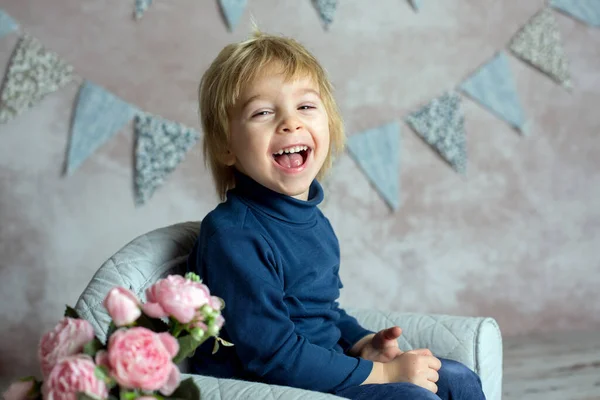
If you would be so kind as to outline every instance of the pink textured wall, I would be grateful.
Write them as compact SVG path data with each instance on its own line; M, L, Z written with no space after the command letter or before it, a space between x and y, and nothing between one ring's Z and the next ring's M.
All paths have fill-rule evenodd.
M342 156L326 186L329 195L324 209L337 231L342 247L342 275L346 287L341 301L346 305L408 311L492 316L498 320L505 335L537 331L600 328L600 206L600 116L600 31L556 13L573 77L574 89L570 94L541 73L510 57L524 108L533 125L531 137L521 138L507 125L470 100L464 100L469 158L467 179L459 177L402 122L401 209L392 215L350 158ZM217 202L198 146L145 207L134 208L132 190L132 133L129 127L118 134L68 179L61 177L72 109L80 78L0 129L0 388L8 379L33 372L38 337L61 317L64 303L73 304L98 266L127 241L149 230L180 221L201 219ZM324 32L309 1L250 0L249 8L263 30L294 36L308 46L321 60L332 76L349 134L403 117L409 112L457 84L506 45L513 33L544 5L544 0L473 0L427 1L418 15L402 0L370 1L343 0L329 32ZM224 44L244 38L249 31L249 11L234 33L227 33L214 0L157 0L139 23L131 19L133 1L27 0L2 0L0 4L22 27L71 63L79 74L144 109L198 128L195 97L200 75ZM0 39L0 64L5 67L18 36L13 35Z

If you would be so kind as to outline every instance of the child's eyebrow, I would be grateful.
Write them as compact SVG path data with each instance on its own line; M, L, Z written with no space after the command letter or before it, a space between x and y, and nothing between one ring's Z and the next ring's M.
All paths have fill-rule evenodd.
M310 88L303 88L305 89L300 89L296 91L295 95L303 95L309 93L313 94L320 98L320 94L317 90ZM251 102L264 96L260 94L257 94L250 97L246 100L244 102L241 106L240 110L244 110Z

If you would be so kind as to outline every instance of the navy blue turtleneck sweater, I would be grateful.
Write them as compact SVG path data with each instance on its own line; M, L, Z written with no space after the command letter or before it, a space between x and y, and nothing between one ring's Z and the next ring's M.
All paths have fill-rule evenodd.
M199 238L188 260L188 270L196 272L210 288L211 293L224 299L226 306L222 313L226 321L221 337L234 343L234 347L222 347L215 355L211 354L212 340L200 347L193 358L195 373L220 377L244 379L296 387L325 392L335 392L351 386L359 385L369 376L373 365L371 361L344 355L359 339L372 332L364 329L338 306L339 290L342 286L338 273L340 261L338 241L329 222L316 206L323 200L323 189L316 180L311 184L308 201L299 200L269 190L248 177L239 173L236 176L236 188L227 192L227 201L221 204L203 220Z

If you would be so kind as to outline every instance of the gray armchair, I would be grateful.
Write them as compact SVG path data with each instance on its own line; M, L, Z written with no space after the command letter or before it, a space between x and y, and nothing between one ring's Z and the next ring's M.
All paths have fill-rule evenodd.
M494 319L437 315L397 313L371 310L346 310L367 328L376 331L394 325L399 326L404 330L399 343L401 349L428 348L437 356L460 361L480 375L487 400L497 400L501 399L502 367L502 343L500 331ZM155 230L137 238L125 246L101 266L79 298L75 307L81 316L91 322L101 340L105 339L110 318L101 304L109 289L115 286L122 286L130 289L141 298L145 298L145 289L156 281L170 274L183 273L189 252L194 244L199 231L199 222L186 222ZM271 399L312 400L339 399L340 397L288 387L193 375L201 391L203 400Z

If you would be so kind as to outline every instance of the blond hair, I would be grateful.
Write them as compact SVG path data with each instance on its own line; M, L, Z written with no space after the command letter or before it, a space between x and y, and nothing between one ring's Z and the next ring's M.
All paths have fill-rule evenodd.
M322 179L331 166L335 156L343 151L345 138L342 119L333 96L333 89L325 71L316 59L303 45L292 39L263 33L256 29L250 39L226 46L218 55L204 74L199 85L199 103L202 127L204 132L203 149L206 164L211 170L219 198L224 201L227 191L235 186L233 167L225 164L222 160L228 149L230 133L229 126L229 113L239 99L240 94L246 86L271 64L275 62L281 67L285 78L290 80L299 76L310 76L319 87L320 95L329 118L330 149L317 178Z

